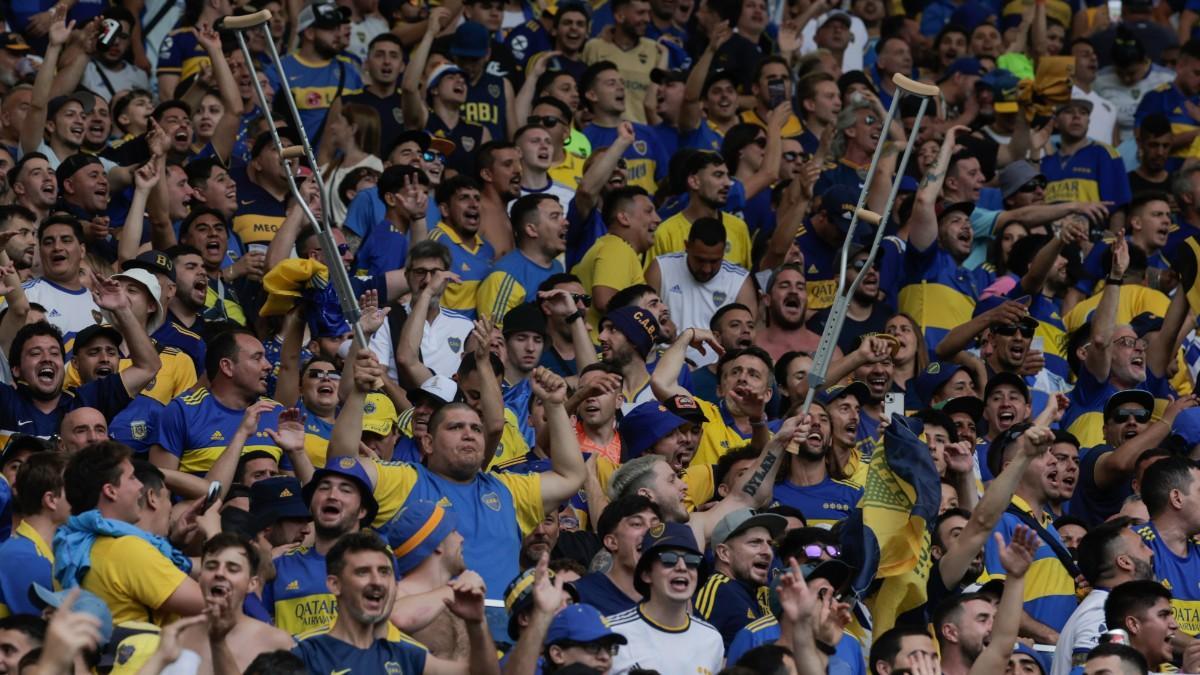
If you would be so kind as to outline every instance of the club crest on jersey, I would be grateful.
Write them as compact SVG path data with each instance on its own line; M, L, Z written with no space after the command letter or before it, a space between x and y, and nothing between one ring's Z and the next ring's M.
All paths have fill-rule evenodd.
M647 153L647 146L645 141L640 140L636 140L633 145L636 152L643 155Z
M713 291L712 296L713 300L716 305L723 305L727 297L726 293L722 291Z
M398 107L393 109L392 113L395 121L400 124L403 124L403 112L401 108Z
M448 345L455 354L459 352L462 346L462 339L457 337L449 337L447 340Z
M501 504L498 495L494 492L487 492L481 496L481 502L490 509L496 512L499 512L501 508Z
M500 86L497 84L488 84L488 92L491 97L495 98L499 98L501 94Z
M310 92L306 98L306 103L311 107L319 107L323 102L322 97L319 93L315 92Z
M143 420L137 420L132 422L130 428L132 437L136 440L145 440L148 434L147 422Z
M468 136L464 136L461 140L461 144L464 150L468 152L474 151L475 143L475 139Z

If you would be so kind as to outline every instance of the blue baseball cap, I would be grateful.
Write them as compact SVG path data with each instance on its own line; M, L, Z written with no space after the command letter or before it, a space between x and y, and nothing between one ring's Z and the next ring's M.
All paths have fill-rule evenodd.
M957 74L961 74L971 76L982 76L984 73L983 65L977 58L971 57L960 57L950 64L937 82L941 83Z
M1156 315L1150 312L1143 312L1132 318L1129 324L1139 338L1145 337L1149 333L1161 330L1163 325L1163 318Z
M1189 408L1181 411L1177 414L1172 424L1170 433L1184 441L1189 449L1200 443L1200 408Z
M385 539L395 555L397 574L405 574L420 565L456 528L456 517L454 513L429 500L417 500L407 504L389 524L385 533Z
M303 488L303 496L305 504L311 504L313 496L321 480L326 477L335 476L346 478L352 480L359 486L362 504L366 510L366 514L360 522L361 526L366 527L370 526L379 510L379 506L373 494L373 490L369 479L365 471L355 457L329 457L324 468L315 471L311 479Z
M544 644L549 645L564 643L584 643L609 642L623 645L629 643L626 637L611 630L598 609L585 603L569 605L558 612L553 619L545 637Z
M861 406L873 400L870 394L870 390L865 383L858 381L853 381L849 384L845 385L839 385L827 388L818 392L815 398L821 404L825 406L845 396L854 396L859 402Z
M298 479L291 476L276 476L255 482L250 488L250 511L257 514L266 512L272 516L267 526L283 518L311 519L311 514L306 499L302 497L303 490Z
M71 607L71 611L89 614L96 617L100 622L100 642L97 646L102 650L111 638L114 630L112 614L107 604L97 595L81 588L78 596ZM60 608L69 594L71 589L65 589L55 592L35 581L30 587L28 593L30 601L37 607L43 609L47 607Z
M836 183L823 191L820 196L822 209L828 221L837 227L841 233L846 234L849 230L854 211L857 207L861 189L855 188L847 184Z
M1018 641L1014 646L1013 651L1014 654L1021 654L1029 657L1035 662L1041 671L1042 675L1046 675L1049 671L1045 658L1041 654L1030 647Z
M640 457L656 443L679 427L691 422L668 410L663 404L656 401L639 404L621 419L619 424L623 453L626 456L623 461Z
M452 57L457 57L475 59L485 57L488 53L490 38L487 28L478 22L470 21L464 21L455 31L449 51Z
M603 317L601 323L608 321L629 340L642 358L646 356L661 336L661 329L654 315L646 309L630 305L613 310Z
M652 562L652 555L656 550L671 549L702 555L690 526L682 523L667 522L658 524L650 528L642 540L640 556L635 569L634 580L635 589L646 597L649 593L649 586L641 580L641 573Z
M945 384L954 374L961 370L961 366L947 362L931 362L915 379L914 385L916 393L924 405L931 405L933 397L939 388Z

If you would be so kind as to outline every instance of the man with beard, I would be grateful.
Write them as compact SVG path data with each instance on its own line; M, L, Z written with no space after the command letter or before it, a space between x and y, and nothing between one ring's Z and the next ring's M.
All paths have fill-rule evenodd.
M274 580L263 588L263 602L274 618L275 625L294 636L327 627L334 621L338 611L329 588L324 584L325 557L340 537L370 524L378 510L378 504L373 496L365 473L357 462L348 458L330 457L324 468L317 470L303 488L303 493L313 518L314 541L312 547L302 547L275 558L273 562L276 572Z
M271 367L262 344L252 332L242 328L232 328L213 337L208 345L205 368L209 386L172 400L162 415L158 436L150 452L151 462L163 469L178 470L195 474L206 474L221 455L241 424L244 411L266 394L268 377ZM280 450L268 436L265 429L278 429L280 406L272 401L271 409L261 415L254 436L246 442L243 452L267 451L289 469Z
M521 195L522 166L520 152L513 144L503 140L488 142L479 147L477 155L479 181L482 185L479 233L493 247L495 256L504 256L513 250L515 244L513 230L509 216L508 204Z
M403 45L399 38L387 31L372 38L368 46L366 59L363 65L367 75L363 90L359 93L346 96L345 103L362 103L376 110L380 119L380 142L378 148L364 148L368 153L384 157L393 146L404 130L401 116L398 120L396 112L403 109L401 96L398 90L398 84L404 68Z
M37 246L37 225L39 218L32 210L18 204L0 205L0 234L15 232L3 246L3 251L23 281L30 274Z
M745 221L734 215L722 211L728 200L733 181L721 155L714 152L701 151L693 154L684 162L683 171L688 201L683 210L662 222L654 234L654 244L650 251L648 267L653 265L653 260L661 255L685 251L695 223L703 218L715 219L724 226L726 233L721 253L728 262L748 270L752 268L749 231Z
M251 269L251 263L257 264L263 260L262 256L247 255L240 258L233 266L223 267L227 257L229 238L228 220L218 211L205 207L197 207L192 209L180 225L179 243L200 253L205 282L204 310L197 313L198 319L192 326L187 326L185 315L176 315L185 319L185 327L197 326L201 320L205 322L229 321L241 325L245 325L246 317L238 292L232 285L233 281L246 275ZM188 294L181 292L176 295L181 298ZM198 274L193 280L198 284L200 279Z
M655 400L654 393L650 384L651 374L647 367L646 358L660 334L658 322L651 313L638 307L623 307L610 313L601 321L599 337L602 362L610 363L621 371L623 383L621 409L627 413L639 404Z
M262 528L253 535L260 552L270 555L271 550L282 547L293 547L303 544L311 533L313 519L308 507L302 498L300 481L292 476L271 476L254 482L250 486L250 513L259 516L258 525Z
M490 272L496 255L494 248L480 234L482 199L479 183L467 175L458 175L445 180L436 188L435 197L443 220L430 230L429 239L444 244L451 253L451 270L456 278L446 289L441 301L445 308L459 312L474 320L476 311L476 296L480 284Z
M341 29L350 21L350 10L330 2L307 5L300 12L296 26L300 41L299 51L284 56L281 60L282 73L275 72L273 68L266 68L267 77L276 92L284 93L290 91L300 112L300 124L309 133L315 148L320 142L326 114L341 96L359 93L364 85L356 63L341 53L348 45Z
M225 638L239 668L246 668L260 653L290 649L295 641L285 632L269 624L246 615L242 607L248 595L256 593L261 583L259 572L260 557L258 550L246 539L231 533L219 533L204 544L198 581L206 603L227 604L233 614L233 628Z
M984 580L1006 575L1001 556L1002 548L1022 529L1027 527L1035 531L1038 541L1028 585L1025 589L1023 614L1020 623L1020 634L1043 644L1058 643L1059 632L1077 606L1075 576L1079 573L1068 556L1065 561L1056 552L1065 549L1055 529L1046 519L1048 502L1057 492L1058 465L1054 455L1046 451L1054 435L1049 429L1023 423L1011 427L992 442L987 453L988 466L993 475L998 475L1032 444L1040 447L1040 452L1028 462L1024 472L1017 481L1010 504L1000 518L996 531L1000 536L990 540L984 546Z
M756 343L776 360L790 351L815 352L821 336L806 327L807 287L804 269L800 263L786 263L773 272L766 287L767 302L763 329L759 331ZM835 350L835 360L841 356L840 350Z
M1195 636L1200 630L1200 591L1190 580L1200 573L1200 547L1194 540L1200 532L1200 470L1189 458L1177 455L1154 462L1146 469L1139 484L1150 519L1148 523L1135 529L1154 554L1154 580L1172 589L1171 603L1179 622L1180 630L1188 636Z
M442 307L442 297L453 277L451 253L444 244L427 240L417 243L413 248L405 271L413 293L411 304L405 308L407 315L396 343L396 367L402 373L409 375L408 386L419 386L435 374L449 379L457 372L465 353L464 346L472 328L471 320L461 312ZM408 372L419 366L422 372Z
M475 305L485 317L495 320L503 317L516 306L542 296L537 291L544 281L563 272L563 266L556 258L565 251L566 237L566 224L563 218L563 204L556 196L548 194L530 194L522 197L513 203L510 214L517 248L496 262L494 269L479 285ZM578 319L584 318L581 311Z
M650 73L655 68L666 68L668 64L667 48L646 36L647 27L650 22L650 3L645 0L620 0L610 5L613 17L613 31L589 40L583 47L582 60L590 66L600 63L610 63L614 70L619 70L623 91L628 92L628 104L623 111L626 119L641 124L647 123L644 104L647 91L650 86Z
M484 593L481 586L470 579L458 579L451 583L452 596L445 599L445 607L466 624L469 660L462 662L451 662L429 655L424 648L411 641L386 639L396 586L392 553L387 544L371 531L352 533L338 540L328 552L327 573L324 579L340 612L327 632L306 638L292 651L303 660L307 672L364 672L381 673L400 668L399 672L432 675L498 675L500 671L494 646L485 621Z
M206 329L203 314L208 291L208 275L199 250L185 244L179 244L162 253L168 260L174 279L175 292L167 304L163 325L153 336L160 344L177 348L190 356L198 372L202 369L205 361L206 346L202 337Z
M719 218L702 217L691 223L684 252L669 253L657 256L650 263L646 273L647 283L656 288L659 296L665 300L677 329L696 328L708 328L715 313L731 299L745 307L756 306L756 290L748 270L724 260L727 243L727 229ZM690 359L698 366L715 362L717 354L689 352ZM656 240L670 221L656 232Z
M731 512L719 522L713 532L714 572L696 592L696 614L712 624L720 632L726 648L741 629L749 623L766 615L762 598L768 591L768 584L773 556L772 542L782 534L788 524L785 518L776 514L762 513L746 508Z
M613 309L610 304L615 294L623 289L646 282L639 257L653 247L660 219L649 194L638 186L626 186L613 191L605 197L602 218L608 229L608 233L597 239L578 264L570 271L581 279L586 292L592 296L594 302L588 313L588 324L599 329L600 318Z
M849 515L857 504L863 489L846 481L833 478L829 470L832 431L830 417L822 403L818 402L810 411L813 422L808 435L800 444L796 453L787 457L782 480L774 486L773 496L777 503L795 508L805 515L808 526L831 527Z
M530 398L533 393L531 375L541 360L546 334L545 317L540 307L533 303L524 303L508 313L505 318L503 332L505 347L505 373L501 384L505 405L514 412L527 445L534 446L535 438L530 420Z
M1098 645L1101 632L1105 625L1104 607L1111 590L1129 581L1142 580L1155 580L1152 551L1132 529L1134 523L1130 518L1122 516L1097 525L1088 531L1077 550L1077 559L1082 573L1092 589L1072 614L1060 634L1060 640L1053 659L1051 675L1067 675L1076 667L1083 665L1089 652Z
M758 304L746 305L736 301L722 306L713 313L708 323L708 328L715 337L717 342L725 352L741 349L754 345L757 329L755 313L749 308ZM708 365L696 368L690 371L691 391L697 398L711 401L717 399L718 374L715 360ZM782 379L779 384L783 386Z
M46 218L57 201L58 185L56 176L46 155L39 152L31 152L24 154L9 171L7 179L15 199L15 205L29 209L36 217L34 222L39 223Z
M469 578L481 584L478 575L467 570L462 551L463 537L456 529L455 514L432 502L420 500L404 508L387 534L389 547L396 553L396 572L400 579L396 585L396 596L391 615L396 626L429 649L431 655L453 661L466 661L468 654L466 624L445 607L442 600L453 598L452 579Z
M1137 194L1144 192L1172 192L1172 183L1176 177L1165 168L1170 155L1172 135L1170 124L1163 115L1156 113L1145 117L1135 131L1139 162L1137 167L1127 173L1132 193ZM1172 202L1173 211L1176 204ZM1179 229L1193 229L1188 227Z
M881 262L877 258L869 268L866 264L869 251L864 245L851 244L845 282L848 286L856 281L859 275L863 275L863 279L856 288L847 307L843 327L838 339L838 347L844 354L853 351L860 335L885 332L887 322L894 314L881 299L879 267ZM815 331L823 331L830 309L821 309L805 324ZM811 296L815 290L814 285L823 283L806 276L808 281L807 292ZM813 261L821 265L824 260Z
M546 127L530 123L517 130L512 137L521 154L522 174L521 195L539 195L543 194L556 197L560 204L569 205L574 196L574 188L553 180L548 171L553 167L554 145L550 132Z

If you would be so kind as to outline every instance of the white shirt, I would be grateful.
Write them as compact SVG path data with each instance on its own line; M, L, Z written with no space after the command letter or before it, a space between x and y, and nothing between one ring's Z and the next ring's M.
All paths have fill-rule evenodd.
M93 58L87 64L82 80L82 85L89 90L103 97L111 102L117 92L138 88L150 90L150 81L146 72L127 63L123 63L124 67L119 70L114 70L101 64Z
M376 14L363 17L359 22L351 24L350 39L347 50L361 61L366 61L370 42L381 33L388 32L389 28L388 22L380 16Z
M1113 144L1113 132L1117 123L1117 111L1116 106L1096 91L1094 87L1092 92L1085 92L1077 86L1073 86L1072 98L1084 99L1093 103L1093 109L1089 118L1088 138L1107 144Z
M452 377L456 374L462 359L465 343L475 324L465 314L442 307L433 321L425 323L426 328L422 335L420 349L421 362L437 375ZM410 305L405 305L405 310L411 313L408 320L412 320Z
M340 183L353 171L361 167L367 167L382 173L384 167L380 159L374 155L368 153L362 160L353 165L340 166L332 171L327 166L323 171L326 189L325 202L330 212L331 222L340 223L344 222L348 208L348 204L343 202L339 195Z
M575 191L567 186L552 180L550 180L545 188L539 189L528 188L524 186L521 187L521 197L532 194L548 194L557 198L565 214L575 195ZM516 200L505 206L507 210L511 211L511 206Z
M1060 638L1053 659L1051 675L1068 675L1072 669L1072 660L1075 654L1085 654L1098 644L1100 634L1106 631L1104 607L1105 601L1109 594L1109 590L1096 588L1092 590L1071 615L1060 633Z
M98 322L92 311L99 312L99 308L94 302L90 291L86 288L76 291L68 290L43 277L37 277L23 283L22 287L30 303L36 303L46 308L46 320L63 332L64 342L69 345L75 334L87 327Z
M708 330L711 318L720 307L735 302L749 273L745 268L723 261L719 272L710 281L699 283L688 269L686 252L676 252L656 257L661 277L662 298L668 306L672 317L679 331L689 328ZM697 350L689 347L687 356L700 366L715 362L718 356L709 348L703 355Z
M625 675L633 668L655 670L666 675L713 675L721 670L724 654L723 640L718 630L710 624L694 616L690 616L687 624L681 629L669 629L655 625L636 608L608 617L604 620L611 630L624 636L628 641L628 645L622 645L612 662L610 675Z
M843 72L848 72L852 70L863 70L864 51L867 47L869 40L869 35L863 21L856 16L850 14L850 40L843 55L842 68ZM820 49L815 41L815 36L818 29L827 19L831 13L827 12L813 21L807 23L801 33L802 40L801 55L812 53Z
M1117 121L1123 141L1133 138L1134 117L1138 106L1145 95L1159 86L1174 81L1175 71L1156 65L1152 65L1146 76L1132 87L1124 85L1117 76L1114 68L1110 66L1099 71L1093 84L1093 90L1114 105L1117 111Z

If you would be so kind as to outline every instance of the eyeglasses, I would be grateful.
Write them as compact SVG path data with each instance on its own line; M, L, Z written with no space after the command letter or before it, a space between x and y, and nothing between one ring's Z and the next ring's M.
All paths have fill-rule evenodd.
M563 648L578 648L593 656L598 656L603 652L615 657L619 653L620 644L615 642L587 642L564 641L555 643Z
M681 558L688 569L697 569L701 562L702 556L692 553L683 553L676 551L659 551L656 556L657 560L666 567L674 568Z
M592 298L589 294L580 294L572 293L571 296L575 303L581 303L585 307L591 307Z
M309 369L306 374L307 378L313 380L319 380L323 379L334 382L340 381L341 377L341 373L335 370L323 370L313 368L315 369Z
M1125 336L1111 340L1112 344L1124 348L1131 348L1143 350L1147 349L1148 343L1145 339L1130 337L1132 336Z
M340 255L344 256L350 252L350 246L346 243L342 243L337 246L337 251ZM322 250L318 248L314 250Z
M424 162L431 163L435 162L440 163L444 163L446 158L442 153L431 151L422 151L421 157Z
M408 271L412 274L417 277L431 276L437 273L445 271L443 268L422 268L410 267Z
M1136 421L1140 423L1145 423L1149 421L1152 415L1151 411L1141 408L1120 408L1112 414L1111 420L1119 424L1127 422L1131 417Z
M548 129L552 129L564 121L556 116L551 115L543 116L534 116L532 115L527 118L527 122L529 125L538 126Z
M1024 338L1031 339L1036 331L1036 326L1026 323L1011 323L1009 324L997 324L992 327L993 332L999 335L1010 337L1015 335L1019 332Z
M833 592L833 600L837 603L847 603L854 598L854 594L849 589L845 590ZM822 588L818 590L817 595L818 600L822 602L828 597L832 589L828 588Z
M1037 176L1019 188L1018 192L1025 193L1032 193L1039 189L1043 189L1044 190L1047 184L1047 179L1041 176Z
M840 546L826 544L828 545L811 544L803 547L803 553L809 560L820 558L823 553L833 558L840 557Z

